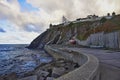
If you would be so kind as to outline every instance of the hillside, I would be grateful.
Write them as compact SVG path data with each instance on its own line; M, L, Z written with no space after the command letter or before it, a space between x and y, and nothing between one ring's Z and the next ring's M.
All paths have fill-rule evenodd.
M61 25L63 24L54 26L53 27L48 29L44 32L31 42L31 44L27 47L32 49L35 48L43 48L45 44L64 44L66 45L69 41L71 38L75 37L80 40L87 40L88 37L92 34L101 33L99 32L104 32L105 34L108 33L118 31L120 30L120 15L115 15L117 16L112 17L112 19L107 20L103 22L100 21L102 20L90 21L81 22L73 23L71 22L70 24L66 25Z
M120 30L120 15L118 15L112 18L113 19L108 20L104 23L100 25L93 29L89 29L84 35L83 37L85 38L89 36L89 35L94 33L103 32L108 33ZM79 39L80 39L80 38L79 37Z

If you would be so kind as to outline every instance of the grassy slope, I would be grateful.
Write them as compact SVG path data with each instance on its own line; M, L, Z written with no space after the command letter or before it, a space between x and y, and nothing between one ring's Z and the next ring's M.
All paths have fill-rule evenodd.
M113 19L108 20L104 23L100 25L93 29L89 29L89 30L82 34L80 34L76 37L81 40L86 40L90 34L101 32L103 32L107 33L116 31L120 30L120 15L118 15L112 18ZM86 22L86 24L87 24L87 23Z

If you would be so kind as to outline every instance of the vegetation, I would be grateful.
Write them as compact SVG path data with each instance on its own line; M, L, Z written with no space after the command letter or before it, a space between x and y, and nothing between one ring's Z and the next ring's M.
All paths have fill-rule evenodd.
M91 34L98 33L99 32L103 32L107 33L116 31L120 30L120 15L114 17L110 20L105 20L107 19L103 18L99 21L103 23L103 24L99 26L95 27L97 28L90 29L84 33L82 34L80 34L76 37L80 40L86 40L90 35Z
M72 22L68 25L64 26L66 25L62 26L64 25L59 25L56 27L55 27L54 31L57 31L55 30L62 32L61 35L62 39L66 39L65 38L67 34L66 33L70 31L71 31L71 34L74 34L75 28L77 31L77 38L81 40L86 40L90 35L91 34L98 33L99 32L103 32L107 33L115 31L120 30L120 15L116 15L118 16L114 16L112 19L108 20L107 19L103 17L100 21L88 21L84 22L72 23ZM100 24L98 26L95 24Z
M100 21L101 23L105 23L107 20L104 16Z

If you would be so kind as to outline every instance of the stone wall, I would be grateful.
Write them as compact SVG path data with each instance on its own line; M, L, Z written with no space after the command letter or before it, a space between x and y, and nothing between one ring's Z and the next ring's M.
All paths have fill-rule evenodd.
M80 67L60 77L54 80L99 80L99 62L97 58L91 55L87 54L80 53L72 51L69 51L68 49L68 51L63 48L62 49L52 46L47 46L49 45L45 46L45 50L55 58L57 59L62 58L64 58L68 60L71 60L76 63L76 62L80 65L81 65Z
M92 47L94 46L95 48L95 46L98 47L112 48L115 49L120 49L120 31L116 31L118 32L105 33L103 32L92 34L86 39L88 40L82 41L81 41L77 39L76 40L80 46L81 45Z

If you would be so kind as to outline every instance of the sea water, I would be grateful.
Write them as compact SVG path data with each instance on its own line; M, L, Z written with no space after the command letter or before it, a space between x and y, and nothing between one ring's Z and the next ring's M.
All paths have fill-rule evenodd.
M19 76L21 76L30 71L32 71L38 66L43 63L48 63L52 61L52 57L50 56L46 53L45 52L44 50L32 50L25 48L27 45L28 44L0 44L0 75L10 74L10 73L14 72Z

